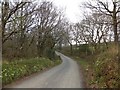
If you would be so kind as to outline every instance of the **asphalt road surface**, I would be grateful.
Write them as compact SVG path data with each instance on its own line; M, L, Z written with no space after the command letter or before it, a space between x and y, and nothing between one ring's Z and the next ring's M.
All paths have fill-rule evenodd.
M60 55L61 58L63 62L61 62L63 63L49 70L42 73L40 73L36 75L26 79L19 83L11 85L8 85L7 88L82 88L82 78L79 67L75 61L68 57L60 53L56 52L56 54Z

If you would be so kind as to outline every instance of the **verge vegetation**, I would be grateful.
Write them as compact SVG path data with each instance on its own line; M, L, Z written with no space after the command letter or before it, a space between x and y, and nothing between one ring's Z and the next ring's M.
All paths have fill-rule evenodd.
M2 70L2 82L3 86L17 80L32 74L37 72L42 71L49 68L59 64L61 63L61 60L59 59L53 61L47 58L33 58L29 59L25 59L15 60L10 62L8 61L4 61L2 67L3 67Z

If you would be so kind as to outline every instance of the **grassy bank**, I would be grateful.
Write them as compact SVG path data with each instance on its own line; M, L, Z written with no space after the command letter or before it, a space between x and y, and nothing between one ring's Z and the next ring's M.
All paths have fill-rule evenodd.
M3 86L12 82L19 79L32 74L33 73L45 70L46 69L52 67L61 63L61 60L59 59L52 61L46 58L33 58L31 59L27 59L15 60L10 62L6 61L3 61L2 68L2 84Z

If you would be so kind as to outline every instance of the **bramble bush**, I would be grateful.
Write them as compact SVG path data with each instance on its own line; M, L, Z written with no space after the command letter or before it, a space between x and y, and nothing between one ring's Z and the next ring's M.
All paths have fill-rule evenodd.
M116 59L118 51L117 53L117 51L113 45L112 47L111 47L106 51L102 53L98 56L96 62L95 61L95 66L94 70L95 68L95 74L96 72L95 77L95 83L99 86L97 87L108 88L117 88L119 83L118 82L120 79L120 77L118 71L119 69L118 64L118 60Z
M46 69L46 68L54 66L60 63L62 61L58 60L55 60L54 62L48 59L44 58L35 58L31 59L25 59L17 60L10 62L3 62L2 69L2 84L5 85L10 83L16 80L29 75L36 72Z

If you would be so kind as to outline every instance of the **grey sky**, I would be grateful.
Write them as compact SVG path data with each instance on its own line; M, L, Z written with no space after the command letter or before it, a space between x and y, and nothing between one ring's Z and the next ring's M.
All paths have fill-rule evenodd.
M89 0L49 0L47 1L52 1L58 8L62 8L65 12L65 14L69 21L73 22L74 23L75 23L81 20L83 15L84 9L80 8L80 5L84 2ZM35 1L33 0L21 0L24 1ZM15 2L16 1L20 1L18 0L12 0ZM36 0L39 1L41 0Z
M79 7L82 3L83 1L87 1L85 0L50 0L48 1L52 1L55 5L64 9L65 9L65 14L68 19L72 22L74 23L80 21L81 18L84 10L83 9Z
M82 20L83 16L84 12L85 14L86 9L79 6L82 5L83 2L90 1L95 1L93 0L49 0L47 1L52 1L55 5L64 9L65 9L65 14L66 16L69 20L70 21L74 23L78 22L78 21ZM107 2L105 1L111 2L111 0L102 0L100 1L104 1ZM109 3L110 7L109 7L112 11L111 3Z

